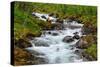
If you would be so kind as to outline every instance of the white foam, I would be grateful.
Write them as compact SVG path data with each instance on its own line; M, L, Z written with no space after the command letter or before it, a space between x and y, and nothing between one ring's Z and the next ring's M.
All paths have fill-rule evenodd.
M48 43L50 45L48 47L42 46L36 46L35 47L34 42L31 41L31 42L33 45L34 46L26 49L30 50L34 50L38 52L40 52L46 55L43 56L50 61L48 62L50 63L59 63L74 62L80 62L84 60L78 58L76 57L80 57L74 53L74 52L76 48L73 50L72 51L70 46L72 45L76 45L74 44L79 40L75 40L74 42L69 43L65 43L62 41L65 36L74 36L74 34L72 33L78 32L80 37L81 36L82 36L81 28L73 29L66 28L65 30L53 30L49 31L49 30L43 32L48 32L48 31L52 33L58 33L58 35L56 36L50 35L52 34L45 33L45 35L40 36L42 37L37 37L34 39L41 40L42 40ZM35 12L36 16L41 17L42 15L46 15L44 16L48 17L48 14L42 14L36 13ZM74 22L71 24L76 25L83 25L78 23L76 23L78 22ZM52 17L51 17L51 19L56 19ZM42 18L38 18L42 20L44 19ZM40 55L39 57L41 57ZM71 58L72 57L74 58Z
M68 29L66 30L61 31L63 33L59 33L59 35L58 36L48 35L48 34L43 37L37 37L36 39L42 40L48 42L50 46L49 47L45 47L41 46L43 47L39 46L41 47L37 46L33 46L33 48L27 48L33 50L34 50L38 52L44 53L45 54L45 58L49 60L49 63L61 63L70 62L70 61L69 57L74 56L76 57L77 55L73 53L74 51L70 49L66 49L68 48L72 48L69 46L75 44L78 40L75 41L71 43L66 43L62 42L62 39L66 36L73 36L74 31L75 32L79 32L80 35L82 34L78 31L80 31L80 29L76 29L72 30L73 29ZM75 58L77 59L73 59L73 61L78 62L83 60L79 59ZM49 31L52 32L59 32L59 31Z

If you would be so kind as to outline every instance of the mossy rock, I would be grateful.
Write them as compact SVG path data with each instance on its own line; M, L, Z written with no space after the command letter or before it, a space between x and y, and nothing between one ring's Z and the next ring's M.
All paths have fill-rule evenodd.
M92 44L91 46L84 50L83 56L88 60L92 61L97 60L97 44Z
M14 49L14 65L23 65L28 64L27 61L27 59L31 57L32 55L25 50L21 48L15 46Z
M20 48L23 48L32 47L32 44L28 41L24 39L18 39L20 40L15 40L15 45Z
M15 66L24 65L30 65L39 64L43 64L47 63L44 58L40 58L33 55L28 51L22 48L20 48L16 46L14 48L14 64Z
M86 41L91 44L92 43L94 43L94 35L90 35L92 34L84 36L81 38L85 41Z
M92 45L90 44L96 43L96 39L95 41L96 37L93 35L85 35L87 36L82 36L80 40L76 43L76 47L81 49L85 49L89 47L90 46Z
M35 38L33 37L40 37L42 33L41 32L39 33L27 33L25 37L25 38L31 40Z

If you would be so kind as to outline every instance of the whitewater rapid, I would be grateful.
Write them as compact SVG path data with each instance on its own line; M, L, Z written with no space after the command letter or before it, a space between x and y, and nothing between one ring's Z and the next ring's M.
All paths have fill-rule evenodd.
M74 34L72 33L78 32L80 37L82 36L82 31L81 33L82 29L81 28L71 29L66 27L64 30L46 30L42 32L45 32L45 34L43 34L39 37L35 37L34 39L30 41L32 43L33 47L30 47L26 49L28 50L32 50L36 51L40 53L44 53L37 56L40 57L41 57L47 60L49 64L50 63L54 64L56 63L60 63L75 62L80 62L84 60L79 56L80 55L75 54L75 50L79 50L75 47L73 46L80 40L74 40L74 41L70 43L66 43L62 41L65 36L74 36ZM37 40L38 42L38 40L43 42L47 44L49 45L47 46L36 46L34 42ZM46 15L47 18L49 16L46 14L41 14L37 13L39 14L36 13L36 17L37 16L40 18L38 19L45 20L41 18L40 19L41 15ZM82 26L82 24L79 24L75 22L73 22L72 25L78 25ZM52 35L52 33L57 33L57 35L56 36ZM50 34L48 33L49 31L50 33ZM66 22L65 24L67 24Z

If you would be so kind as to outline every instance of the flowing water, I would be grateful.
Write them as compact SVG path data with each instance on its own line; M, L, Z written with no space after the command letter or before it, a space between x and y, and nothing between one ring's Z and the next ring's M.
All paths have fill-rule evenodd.
M73 38L74 34L72 33L78 32L80 37L82 36L82 32L80 31L82 31L81 27L79 28L71 29L67 27L66 27L62 30L47 30L43 31L43 35L42 33L41 37L37 37L32 40L31 41L31 42L33 46L33 47L26 48L29 50L33 50L36 51L43 54L38 55L36 56L41 57L42 57L46 59L48 62L49 63L60 63L75 62L80 62L84 60L82 58L81 59L79 55L75 54L75 50L76 50L78 49L74 46L75 44L78 40L76 39L73 40L75 41L68 43L63 42L63 38L66 36L72 36ZM45 22L45 19L41 18L42 15L46 15L44 16L49 17L48 14L42 14L36 13L36 15L40 20L44 20ZM45 43L44 47L43 45L39 46L35 45L36 40L39 44L39 42L41 43ZM72 22L71 25L75 25L78 26L76 25L80 26L78 25L82 26L82 24L78 24L77 22ZM66 22L64 22L64 25L68 25L68 23ZM52 17L52 19L56 20L57 19ZM53 33L55 33L58 35L53 35ZM54 20L52 23L56 23Z

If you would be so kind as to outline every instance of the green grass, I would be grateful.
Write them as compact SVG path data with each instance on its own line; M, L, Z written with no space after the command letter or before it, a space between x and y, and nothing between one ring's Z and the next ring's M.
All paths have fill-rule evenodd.
M29 32L37 34L40 33L43 28L48 27L48 24L46 22L39 20L31 15L33 11L35 12L44 13L48 13L46 14L53 13L56 15L56 13L59 17L60 18L62 19L66 17L67 18L71 17L75 17L75 18L83 21L82 23L85 25L91 24L93 28L96 28L97 26L97 18L96 20L97 16L97 7L95 6L88 6L72 5L60 4L56 4L44 3L46 4L42 3L38 3L26 2L15 2L14 11L14 25L15 33L14 31L15 35L17 33L22 33L19 31L23 31L24 29L28 31L25 32L25 34ZM22 32L23 34L24 36L24 32ZM96 33L95 31L94 33ZM20 37L20 34L19 35Z
M97 45L96 44L92 44L89 48L85 49L85 52L90 55L94 58L97 59Z
M73 15L73 14L75 15L76 14L77 15L77 14L81 14L81 15L96 15L96 10L97 10L96 6L80 6L80 5L66 5L66 4L48 4L48 3L47 4L43 4L43 3L33 3L34 4L33 7L35 7L35 8L33 8L33 11L36 11L36 12L51 13L52 12L52 13L59 13L59 15L65 16L64 15ZM63 15L62 14L63 14Z
M34 12L45 13L53 13L58 15L60 19L61 18L62 19L66 17L67 18L71 17L72 16L73 16L77 19L82 21L82 23L86 25L89 24L89 21L95 29L97 26L97 7L95 6L87 6L77 5L73 5L59 4L55 4L45 3L47 4L39 3L32 3L34 8L33 9Z
M24 38L28 33L32 33L33 35L37 36L41 33L42 29L46 28L50 28L51 27L50 24L49 24L46 22L39 20L31 15L33 13L31 12L47 13L47 14L54 13L55 15L59 15L57 16L62 19L66 18L67 19L71 17L71 18L74 17L76 19L81 20L84 25L84 26L88 28L90 25L91 27L89 28L94 29L94 32L93 32L96 36L97 31L95 31L97 27L97 7L95 6L88 6L74 5L58 4L40 3L19 2L15 2L14 11L14 38L17 40L21 38L23 38L24 40ZM85 49L86 52L95 58L97 58L97 48L96 44L93 43L92 46L88 47L90 48ZM92 39L87 39L90 40Z
M41 28L39 27L37 23L40 22L42 22L36 19L26 12L19 9L20 8L15 8L14 13L14 29L15 39L17 37L18 38L22 37L22 36L27 34L28 33L32 33L37 34L41 32ZM16 7L16 6L15 5L15 7Z

